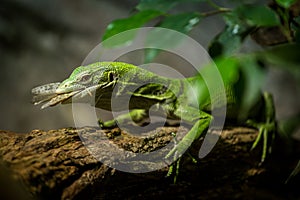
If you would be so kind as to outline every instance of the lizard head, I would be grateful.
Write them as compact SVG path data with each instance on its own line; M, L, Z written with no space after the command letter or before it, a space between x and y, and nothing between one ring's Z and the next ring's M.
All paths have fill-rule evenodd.
M58 87L55 92L57 94L69 93L75 91L82 91L86 89L90 88L94 86L97 86L98 90L100 88L104 88L108 86L113 84L113 82L115 82L117 78L116 73L118 66L117 66L110 62L98 62L100 63L95 63L90 65L77 67L68 78L61 83Z
M43 108L55 105L59 103L71 103L70 99L73 97L77 97L75 99L79 100L88 95L91 96L93 92L98 92L102 95L111 93L116 83L120 80L117 79L123 75L124 75L124 72L129 71L137 67L126 63L116 62L98 62L85 66L77 67L67 79L60 83L52 83L43 85L32 89L33 98L32 102L37 105L38 104L46 102L42 107Z

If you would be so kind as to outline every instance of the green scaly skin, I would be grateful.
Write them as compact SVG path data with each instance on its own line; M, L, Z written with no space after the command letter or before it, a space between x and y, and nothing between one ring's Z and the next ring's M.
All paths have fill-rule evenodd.
M169 119L180 119L192 125L191 129L184 137L165 157L173 156L177 154L181 155L190 145L194 141L206 132L213 118L210 113L210 106L211 102L209 96L202 97L199 111L199 106L191 101L191 87L202 88L207 89L204 82L200 76L183 79L172 79L159 76L153 73L130 64L118 62L100 62L76 68L70 76L60 84L54 83L35 88L31 91L35 95L33 101L37 104L50 100L42 108L55 105L59 103L70 103L75 100L84 102L95 92L95 106L99 108L112 111L111 99L115 98L120 102L114 111L132 110L129 114L117 117L117 119L105 122L101 122L101 126L106 127L112 127L116 125L116 120L120 123L125 123L131 117L133 121L138 122L147 117L150 109L157 108L157 112L162 112ZM275 116L272 98L267 94L263 94L262 103L256 104L261 108L254 108L257 112L248 119L247 123L259 129L259 134L253 146L257 146L258 142L263 139L263 151L261 161L264 161L267 153L269 135L273 135L276 126L275 121ZM227 106L227 114L230 118L234 117L239 106L236 100L233 88L234 83L225 83L227 104L222 106ZM129 107L124 102L128 96L131 96L130 100ZM257 119L264 119L258 122Z

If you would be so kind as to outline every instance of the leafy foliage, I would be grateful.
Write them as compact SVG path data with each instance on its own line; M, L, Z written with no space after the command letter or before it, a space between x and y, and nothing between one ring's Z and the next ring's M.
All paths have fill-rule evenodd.
M236 8L232 12L224 14L224 19L226 26L224 30L213 40L209 49L209 52L212 57L216 57L222 55L230 56L238 51L245 37L249 35L249 33L257 27L264 26L274 26L279 25L279 19L275 12L269 8L265 6L242 5Z
M238 16L241 20L245 21L248 25L253 26L275 26L280 24L279 18L278 17L275 12L268 7L267 6L255 5L243 5L238 7L232 11L233 15Z
M296 2L298 1L296 0L276 0L277 3L281 6L285 8L288 8Z
M251 27L250 26L246 24L246 22L241 20L238 16L231 12L231 13L226 14L224 15L224 19L226 23L226 26L223 31L216 36L212 42L211 40L211 44L209 48L209 52L212 57L216 57L224 55L224 56L228 56L232 55L237 52L242 44L242 42L245 38L247 34L251 29Z
M182 33L187 34L200 23L203 18L213 15L221 15L226 25L224 29L212 40L208 48L209 54L213 57L215 61L219 58L227 59L231 57L239 62L243 76L244 81L241 81L241 92L248 91L248 94L243 94L245 109L254 98L250 97L260 88L264 74L257 65L258 61L266 63L270 63L291 71L295 76L300 77L298 68L299 62L299 54L298 47L293 44L300 41L300 28L299 24L300 18L296 16L291 16L288 10L296 1L294 0L276 0L272 8L267 5L251 4L241 4L232 9L222 7L210 0L141 0L136 7L136 13L124 19L118 19L109 24L102 40L104 40L124 31L140 27L151 21L156 20L156 26L159 27L171 29ZM287 45L264 50L261 52L254 52L248 55L242 55L239 48L243 45L243 41L254 32L267 27L279 27L286 39ZM156 44L156 46L167 47L179 45L180 39L176 38L170 31L168 34L161 34L159 30L154 30L148 37L147 42ZM208 4L213 9L206 12L200 12L196 11L190 12L181 12L173 9L183 3L198 4ZM145 62L151 62L159 53L160 49L145 49ZM113 45L125 43L133 39L135 35L129 35ZM255 82L254 80L261 80Z
M102 40L104 40L124 31L140 27L151 21L156 23L157 27L167 28L187 34L192 30L200 23L202 19L214 15L220 15L223 19L226 25L222 31L216 35L210 43L208 50L209 54L214 60L223 77L224 82L229 81L233 81L232 77L239 77L239 82L237 90L239 100L242 106L241 111L246 113L255 101L261 89L265 74L262 65L267 66L276 66L288 71L300 81L300 72L299 68L300 62L300 16L294 16L290 9L298 0L274 0L271 5L265 5L255 4L247 5L242 2L237 6L233 8L227 8L219 6L211 0L141 0L136 7L136 13L125 19L118 19L109 24ZM285 44L269 47L260 51L244 53L241 53L240 49L243 44L244 40L252 35L269 28L279 31L274 33L276 37L280 37L280 42L284 42ZM172 33L163 35L158 31L153 31L148 38L148 42L157 44L156 46L166 47L171 45L176 46L181 40L173 37ZM180 9L173 9L184 3L188 3L198 5L208 4L212 9L204 12L200 12L196 10L192 12L180 12ZM145 62L150 62L159 54L159 49L145 49ZM131 35L122 40L118 41L116 45L128 42L135 37ZM293 176L299 172L300 166L293 172ZM205 88L199 88L203 93L206 97ZM226 70L226 66L231 66L230 70ZM265 35L258 40L264 40ZM268 44L270 43L258 42L261 44Z
M142 26L149 21L163 14L162 12L154 10L146 10L137 13L127 18L123 19L119 19L114 21L108 25L105 33L102 39L105 40L119 33L129 30L141 27ZM128 38L121 41L121 43L125 43L134 38L132 37L133 38Z
M192 30L195 25L197 25L202 17L199 13L193 12L189 12L185 13L182 13L174 15L171 15L165 18L159 25L159 27L164 28L172 29L173 30L184 33L187 33ZM167 48L173 46L177 44L181 41L181 38L178 38L177 34L174 34L174 32L167 32L161 33L162 29L157 29L152 31L150 35L148 37L148 43L152 44L156 44L156 46L161 46L161 48ZM145 54L145 63L149 63L150 62L156 57L160 50L158 49L150 48L152 49L146 49ZM160 38L159 40L156 38Z

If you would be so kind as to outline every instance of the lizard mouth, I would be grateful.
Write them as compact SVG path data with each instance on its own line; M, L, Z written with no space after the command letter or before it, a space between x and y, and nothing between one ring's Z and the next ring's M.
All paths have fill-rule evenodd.
M80 102L85 97L93 97L97 89L101 88L105 88L109 86L109 84L102 84L86 87L78 88L72 91L61 90L60 92L59 87L60 83L51 83L45 85L39 86L35 88L33 88L31 92L33 95L32 103L35 105L43 104L40 109L44 109L48 107L54 106L60 103L64 104L65 103L71 103L72 101L76 101Z
M32 89L31 93L33 94L32 103L35 105L43 104L41 107L41 109L45 109L45 108L56 105L60 103L63 103L70 99L73 96L81 91L81 90L67 92L61 93L57 93L57 88L58 88L60 84L59 82L57 83L52 83L40 86L37 87Z

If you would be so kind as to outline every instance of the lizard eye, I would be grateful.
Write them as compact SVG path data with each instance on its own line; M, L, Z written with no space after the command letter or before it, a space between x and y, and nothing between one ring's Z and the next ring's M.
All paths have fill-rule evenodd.
M109 82L111 82L115 80L116 78L115 74L112 72L110 72L108 76Z
M83 75L80 80L80 81L84 82L88 81L91 77L91 75L87 74L85 75Z

